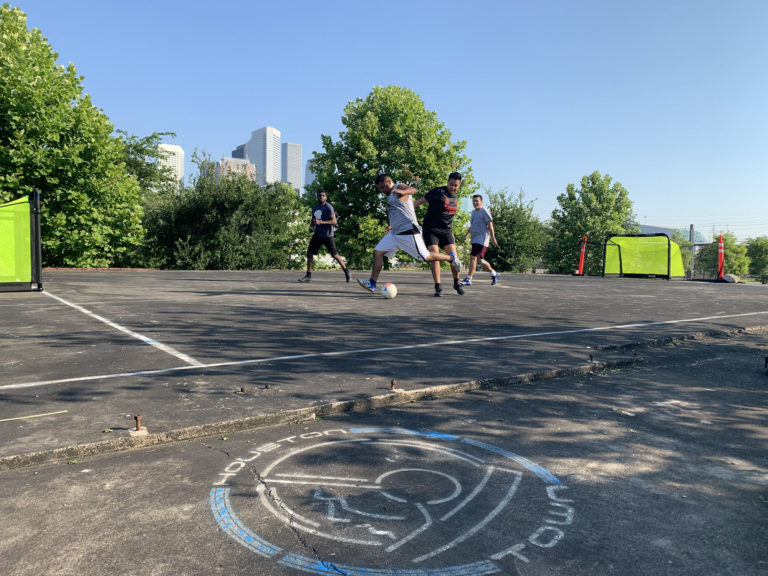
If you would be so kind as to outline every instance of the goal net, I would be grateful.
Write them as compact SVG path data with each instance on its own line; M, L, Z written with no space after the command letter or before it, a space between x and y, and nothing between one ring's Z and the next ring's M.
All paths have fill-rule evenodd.
M42 290L41 246L40 223L40 208L39 195L36 190L28 197L18 199L0 206L0 291Z
M604 249L604 259L603 276L612 275L638 277L684 278L685 274L680 247L664 233L649 235L611 235L606 238Z

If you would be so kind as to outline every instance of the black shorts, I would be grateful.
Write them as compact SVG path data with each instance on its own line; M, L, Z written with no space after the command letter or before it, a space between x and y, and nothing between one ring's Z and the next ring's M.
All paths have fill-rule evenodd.
M332 257L338 254L336 249L334 237L321 237L314 235L313 236L310 241L307 252L308 255L316 256L319 252L320 248L325 246Z
M435 245L439 246L441 249L450 244L456 244L455 238L450 230L440 229L428 229L424 228L423 235L424 242L427 247Z

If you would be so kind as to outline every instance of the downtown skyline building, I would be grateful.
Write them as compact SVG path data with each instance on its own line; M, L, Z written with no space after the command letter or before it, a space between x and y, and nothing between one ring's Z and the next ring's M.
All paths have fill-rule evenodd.
M281 151L281 181L289 184L293 187L297 194L301 195L302 185L302 148L301 144L287 142L282 144Z
M158 163L161 167L166 167L171 169L174 178L177 182L183 180L185 172L184 165L185 157L183 148L178 145L161 143L157 146L159 150Z
M234 176L243 175L249 180L256 182L258 173L256 166L247 159L223 157L215 163L215 177L217 181L223 178L230 178Z
M258 184L263 186L279 182L288 183L296 190L297 194L301 194L302 184L302 148L301 144L287 142L281 143L281 133L276 127L266 126L252 132L250 139L245 143L237 146L231 153L232 159L246 160L255 165L258 176L257 180Z
M232 157L248 160L256 166L258 173L258 183L263 186L281 181L281 132L275 128L268 125L252 132L251 137L247 142L238 146L232 152Z

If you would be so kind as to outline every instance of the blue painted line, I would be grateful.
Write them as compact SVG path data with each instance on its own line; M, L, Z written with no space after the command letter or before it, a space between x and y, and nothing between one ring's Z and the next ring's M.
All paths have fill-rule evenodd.
M323 575L332 574L342 576L485 576L499 573L500 569L492 562L487 560L464 565L431 569L374 568L356 567L325 562L295 553L290 553L277 562L287 567L310 573Z
M460 438L455 435L431 431L420 431L401 428L378 428L373 427L369 428L351 428L349 432L357 434L365 434L376 433L421 436L435 439L456 440Z
M271 558L280 553L282 549L264 540L247 528L232 510L229 498L229 488L212 488L210 498L210 506L215 519L222 530L235 540L254 552L266 558Z
M513 460L526 468L538 476L547 483L552 484L560 484L560 480L544 468L521 456L490 444L466 438L463 438L460 442L481 448Z

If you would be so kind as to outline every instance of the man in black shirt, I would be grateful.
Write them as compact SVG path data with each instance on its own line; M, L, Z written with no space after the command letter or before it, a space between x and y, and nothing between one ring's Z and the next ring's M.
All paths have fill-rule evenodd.
M452 229L453 218L458 208L458 191L461 185L462 175L457 172L453 172L449 175L447 185L430 190L421 198L414 202L414 206L418 206L424 203L428 203L427 212L423 221L423 236L425 244L430 252L439 253L441 248L446 254L456 254L456 244ZM435 284L435 297L442 296L440 261L433 261L430 266ZM460 264L457 257L450 265L454 280L454 288L459 295L464 295L464 290L459 281Z

